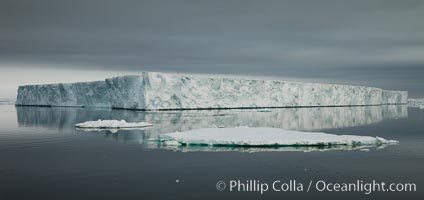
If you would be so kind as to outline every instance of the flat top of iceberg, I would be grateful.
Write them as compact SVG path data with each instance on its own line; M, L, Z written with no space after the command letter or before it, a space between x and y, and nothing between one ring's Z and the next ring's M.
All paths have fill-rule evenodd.
M177 132L164 134L160 136L166 145L187 145L235 146L316 146L320 145L324 146L335 145L346 145L350 146L371 145L391 144L399 142L392 140L387 140L380 137L345 135L339 135L316 132L311 132L291 131L282 129L261 127L257 128L243 127L237 127L235 128L208 128L192 130L184 132Z
M105 128L103 129L112 128L136 128L152 126L154 125L146 122L127 122L124 120L102 120L100 119L96 121L88 121L83 123L79 123L75 125L78 128Z

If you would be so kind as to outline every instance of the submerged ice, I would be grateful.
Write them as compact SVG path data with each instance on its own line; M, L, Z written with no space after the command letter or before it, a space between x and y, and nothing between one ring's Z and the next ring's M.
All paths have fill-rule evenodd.
M407 91L390 91L372 87L311 83L290 82L271 80L258 80L238 78L193 76L148 72L144 72L138 76L125 76L110 78L103 81L20 86L18 90L16 105L97 107L151 110L176 109L200 109L223 108L256 108L281 107L337 106L379 105L388 104L405 104L407 100Z

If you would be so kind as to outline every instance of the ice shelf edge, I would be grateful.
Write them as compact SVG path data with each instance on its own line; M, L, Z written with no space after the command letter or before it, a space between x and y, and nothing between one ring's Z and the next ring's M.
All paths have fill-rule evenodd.
M62 106L95 107L146 110L214 109L249 108L305 107L363 106L375 105L406 104L408 95L407 91L391 91L373 87L312 83L291 82L270 80L258 80L237 78L190 76L151 72L144 72L140 75L122 76L106 79L102 81L19 86L15 105L22 106Z

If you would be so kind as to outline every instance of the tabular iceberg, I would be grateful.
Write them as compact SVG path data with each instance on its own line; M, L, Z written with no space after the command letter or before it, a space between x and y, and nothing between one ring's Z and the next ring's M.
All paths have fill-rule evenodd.
M271 80L258 80L237 78L192 76L151 72L143 72L140 76L123 76L110 78L103 81L19 86L16 105L47 106L63 106L96 107L149 110L186 109L250 108L285 107L345 106L379 105L392 104L407 104L407 91L390 91L372 87L311 83L290 82Z

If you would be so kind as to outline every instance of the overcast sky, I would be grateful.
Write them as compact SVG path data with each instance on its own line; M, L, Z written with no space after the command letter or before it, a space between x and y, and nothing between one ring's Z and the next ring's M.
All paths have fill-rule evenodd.
M141 71L161 71L166 72L272 76L287 80L365 85L381 87L385 89L408 90L411 97L424 97L424 1L418 0L235 0L118 0L0 0L0 98L15 98L17 85L24 84L97 80L116 75L135 74Z

